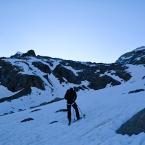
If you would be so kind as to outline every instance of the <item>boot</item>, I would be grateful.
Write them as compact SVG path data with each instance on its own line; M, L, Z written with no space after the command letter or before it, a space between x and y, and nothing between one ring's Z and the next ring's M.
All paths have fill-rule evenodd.
M70 126L71 125L71 121L69 121L68 125Z

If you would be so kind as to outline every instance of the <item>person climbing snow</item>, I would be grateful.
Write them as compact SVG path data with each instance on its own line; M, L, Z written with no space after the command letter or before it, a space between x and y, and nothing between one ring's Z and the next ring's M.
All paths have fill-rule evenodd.
M73 107L76 113L77 120L81 119L80 118L80 116L78 108L76 102L75 102L77 98L77 94L75 90L72 88L71 88L67 90L64 98L67 100L67 105L68 119L68 125L71 125L71 105Z

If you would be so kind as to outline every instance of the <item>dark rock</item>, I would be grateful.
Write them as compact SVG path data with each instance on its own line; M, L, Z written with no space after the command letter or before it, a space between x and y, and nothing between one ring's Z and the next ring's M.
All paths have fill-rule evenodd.
M18 109L19 112L24 111L23 109Z
M48 102L41 103L40 106L42 106L52 103L57 102L63 100L63 98L56 98Z
M145 91L144 89L136 89L138 90L129 91L129 94L134 93L136 93L140 92Z
M50 74L51 72L51 70L48 65L44 64L41 62L33 62L32 65L33 65L43 72L46 73Z
M35 51L34 50L30 50L26 53L22 54L21 58L22 57L36 57Z
M111 84L113 86L122 84L118 81L117 81L110 77L106 75L105 75L101 77L97 77L92 80L91 81L88 87L90 87L92 89L96 90L105 88L107 84Z
M3 116L15 113L16 112L11 111L0 115L1 116Z
M44 102L39 105L31 107L30 106L31 109L36 108L38 107L47 105L53 103L63 100L65 98L56 98L48 102Z
M6 84L8 84L7 88L8 86L9 90L15 91L20 90L23 88L31 87L35 87L43 90L45 89L44 84L40 77L33 75L27 75L23 74L25 75L21 75L17 74L19 75L15 76L15 80L16 79L15 81L13 77L13 79L11 78L13 80L9 80L9 83Z
M60 109L58 110L54 113L63 112L67 112L69 110L65 109Z
M34 110L30 111L32 112L36 112L42 110L40 109L36 109Z
M59 122L57 121L53 121L48 124L53 124Z
M18 88L31 87L29 86L33 87L40 88L38 89L44 90L45 88L44 84L40 77L39 76L31 75L20 75L20 77L18 77L18 81L16 87L17 85L17 89Z
M20 98L29 94L31 94L31 88L26 88L22 90L16 94L9 97L2 98L0 99L0 103L2 103L6 101L12 101L12 100Z
M23 120L22 119L21 123L31 121L35 119L32 118L27 118Z
M10 114L8 113L3 113L5 114L1 114L0 116L4 116Z
M60 64L61 65L59 65L54 69L53 73L56 78L58 78L61 83L64 82L65 82L66 79L69 83L79 84L82 82L76 77L78 76L74 76L76 75L70 70L64 67ZM65 77L65 81L64 79Z
M106 72L119 77L120 78L125 81L128 81L131 77L131 75L125 70L128 68L122 65L113 63L114 64L92 63L85 63L70 61L66 60L62 61L60 65L59 65L54 69L53 73L57 79L58 78L60 81L61 82L79 84L79 89L83 89L83 88L87 89L88 88L95 89L95 90L104 88L107 84L111 84L112 86L121 84L122 83L118 81L109 76L105 75L101 77L99 76L105 74ZM90 83L89 85L82 88L81 87L81 82L83 81L87 81ZM68 66L73 68L75 72L75 70L79 70L79 71L76 76L71 70L67 69ZM98 70L100 72L95 72ZM62 64L64 65L61 65Z
M1 62L0 60L0 67L1 65L2 69L0 69L0 80L1 84L8 88L10 90L14 92L15 91L15 87L14 89L13 84L16 84L17 82L16 78L18 73L20 70L18 67L14 66L13 66L9 63L2 60Z
M125 123L122 125L121 126L116 132L119 134L125 135L129 135L130 136L134 134L135 135L139 134L140 133L145 132L145 109L142 110L136 114L130 119Z
M86 69L87 65L81 63L81 62L69 60L62 60L61 63L62 65L67 66L71 66L73 69L78 70L82 70Z
M0 81L2 85L6 87L11 91L13 92L18 91L24 88L32 87L36 87L43 90L45 89L43 82L39 76L23 74L19 73L22 70L19 67L15 66L10 63L3 60L0 60L0 67L1 65L0 74Z
M102 75L106 73L106 72L119 77L120 78L125 81L128 81L131 77L131 75L125 71L126 69L127 68L121 65L115 64L95 64L94 62L92 67L88 66L83 71L78 73L79 77L78 75L79 80L84 81L86 80L91 84L87 87L89 87L96 90L98 89L102 89L102 88L106 87L107 84L111 84L112 86L121 84L122 83L118 81L109 76L105 75ZM98 72L95 71L98 70Z
M121 78L125 81L126 81L130 80L132 76L130 76L132 75L127 72L126 73L126 69L128 69L126 66L122 65L114 64L114 68L111 69L115 70L116 77L117 76Z

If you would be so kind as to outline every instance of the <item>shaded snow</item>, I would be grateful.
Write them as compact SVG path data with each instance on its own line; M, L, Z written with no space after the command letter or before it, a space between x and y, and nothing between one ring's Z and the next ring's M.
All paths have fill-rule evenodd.
M5 87L1 85L0 86L0 98L8 97L14 94L14 93L10 91Z
M16 112L20 110L30 109L28 108L39 105L44 102L48 102L54 99L54 98L51 94L49 90L43 91L36 88L32 88L32 94L30 95L25 96L21 98L16 99L10 102L8 102L0 103L0 115L4 114L5 113L10 113L11 111Z
M33 145L47 144L54 145L83 145L87 144L92 145L96 144L99 145L141 145L145 144L144 133L137 136L133 136L131 137L127 136L123 136L115 133L119 126L123 123L134 114L144 107L145 97L144 99L145 92L140 93L136 94L126 94L122 95L125 86L126 88L126 92L128 92L127 86L130 85L130 88L134 89L136 87L131 84L124 84L124 85L100 90L98 91L82 91L78 93L78 98L77 102L82 111L86 114L86 118L74 123L70 126L67 125L66 113L54 113L58 110L66 107L66 102L62 101L52 104L46 105L48 106L39 107L40 111L34 112L33 113L29 110L1 117L0 122L0 136L1 136L0 140L1 144L5 145L9 145L11 143L15 145L24 145L28 144ZM28 118L29 116L35 120L29 122L23 123L19 123L24 119ZM53 124L48 124L53 121L59 121Z
M127 71L133 76L129 81L130 82L137 81L135 82L142 80L142 79L145 75L145 67L142 65L134 65L128 64L127 67L128 67Z

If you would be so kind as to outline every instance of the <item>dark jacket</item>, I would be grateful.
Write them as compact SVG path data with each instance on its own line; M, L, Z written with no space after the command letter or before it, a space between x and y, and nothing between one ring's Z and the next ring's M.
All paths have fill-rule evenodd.
M75 90L71 88L72 89L68 89L66 93L64 98L67 100L67 104L73 104L77 98L77 95Z

